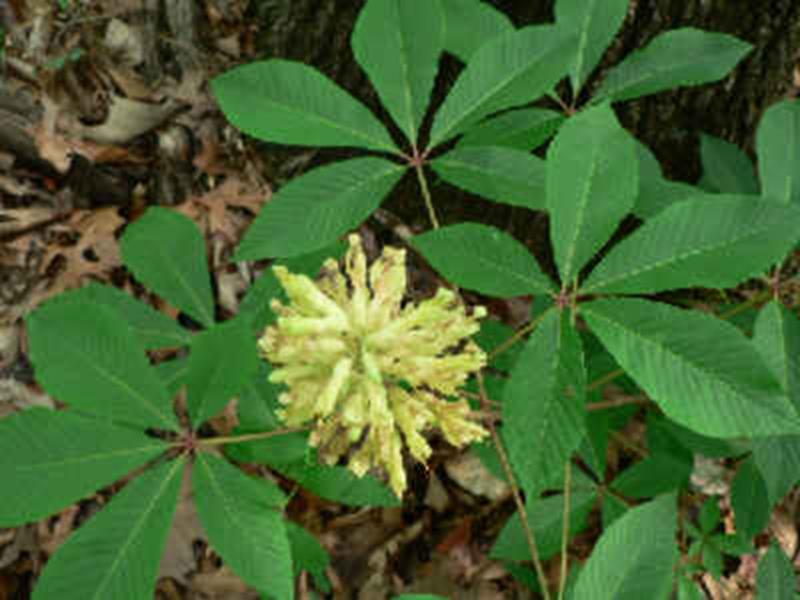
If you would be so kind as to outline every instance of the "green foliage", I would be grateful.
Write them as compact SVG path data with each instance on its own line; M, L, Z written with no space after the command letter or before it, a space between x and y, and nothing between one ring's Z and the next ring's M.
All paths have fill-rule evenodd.
M221 458L208 454L199 454L193 468L192 482L198 513L212 546L233 569L249 584L278 598L291 598L293 594L293 579L289 542L284 525L281 509L286 499L274 483L252 479Z
M206 266L204 242L199 230L187 219L176 213L163 208L153 207L141 219L129 227L121 242L121 250L124 262L138 280L207 328L214 323L214 303L209 274Z
M491 550L522 581L530 581L528 525L541 558L551 557L599 511L605 527L586 565L570 574L567 599L698 598L688 569L678 569L678 498L687 484L695 454L740 459L732 496L738 537L721 535L715 498L702 504L697 525L682 519L694 568L722 575L722 555L747 551L775 504L797 483L800 452L800 320L776 301L757 312L752 340L730 321L666 303L658 293L694 287L728 289L779 265L800 239L800 104L784 101L766 111L757 131L758 180L747 155L724 140L702 137L703 189L664 179L658 160L618 122L613 104L679 86L709 83L723 78L748 52L751 46L728 35L685 29L662 33L604 74L591 99L586 84L625 19L627 0L556 0L556 24L515 28L505 16L480 0L367 0L352 34L353 53L395 125L392 131L358 100L310 66L277 58L245 65L214 78L212 89L227 119L246 134L268 142L318 147L354 147L371 153L315 168L280 188L249 227L234 260L278 259L292 270L315 275L324 258L341 254L340 238L370 217L409 169L415 172L433 229L412 237L409 244L451 284L499 299L536 294L532 323L514 336L504 325L486 323L477 342L493 352L484 385L468 388L499 403L502 449L483 445L476 450L488 465L517 481L525 493L525 507L508 521ZM266 380L271 368L258 358L255 335L275 319L269 303L283 293L270 269L247 292L236 318L218 324L202 235L189 220L166 208L150 208L121 239L122 259L135 278L196 323L193 332L116 289L94 284L48 301L26 319L36 380L69 410L30 410L0 422L0 479L8 486L0 510L0 527L37 520L145 468L52 557L34 593L37 599L97 597L118 600L149 598L187 464L201 521L212 546L243 579L264 594L292 599L295 574L306 569L325 591L327 555L312 535L284 517L285 493L275 484L245 475L234 462L260 462L319 497L353 506L397 506L398 500L377 478L319 464L307 433L281 429L278 398L283 388ZM549 213L553 262L561 281L551 281L525 246L501 230L473 222L438 226L426 168L448 183L500 204ZM647 455L606 482L608 444L631 418L638 419L646 413ZM791 578L791 563L773 546L758 569L759 594L780 599ZM453 53L466 64L434 114L428 114L441 53ZM643 406L601 407L601 383L614 379L625 392L647 395ZM209 437L205 425L236 397L239 426L228 438ZM566 77L573 88L563 114L531 104L546 95L554 97ZM645 222L619 242L613 235L631 213ZM153 367L146 350L177 349L182 355ZM176 415L174 397L186 391L185 414Z
M444 180L472 193L497 202L535 210L545 209L545 167L543 161L525 151L499 146L462 146L454 149L440 158L431 161L430 166Z
M35 600L54 598L72 599L101 598L120 598L135 599L149 597L155 584L159 563L179 496L183 459L163 463L140 476L124 488L103 511L75 533L51 559L33 594Z
M600 248L608 239L620 221L633 208L638 188L638 174L633 140L618 123L610 106L605 104L598 107L587 109L565 123L560 129L548 151L546 188L547 206L551 221L551 233L555 257L563 284L571 284L581 268Z
M630 510L606 530L580 574L571 600L631 600L645 598L667 599L672 585L673 569L678 557L675 536L677 521L676 498L674 494L667 494L639 507Z
M464 223L431 231L414 237L412 243L416 249L423 253L428 261L454 284L491 296L508 297L553 291L555 287L541 272L524 246L506 234L494 228L474 223Z
M758 597L767 600L797 600L797 583L793 565L791 561L777 543L773 541L768 550L759 563L757 575L757 589Z
M124 259L141 280L158 287L166 300L207 326L195 334L116 289L95 284L54 297L28 316L27 323L36 378L71 410L55 411L36 408L0 421L0 474L10 487L0 508L0 526L13 526L40 519L86 497L135 470L156 463L117 494L107 508L81 528L50 561L35 591L34 598L100 598L134 600L151 595L188 458L194 457L191 481L200 519L213 547L247 583L279 598L293 598L294 588L292 547L298 547L297 566L311 570L324 585L325 550L295 531L291 545L283 510L285 496L275 484L249 478L228 461L208 452L228 440L201 437L201 427L238 395L243 428L259 433L230 437L228 454L257 462L291 464L308 454L306 435L279 431L276 394L259 364L253 327L273 317L251 299L236 318L223 323L207 322L214 313L203 238L193 223L177 213L156 207L126 231L122 241ZM395 504L397 499L376 479L358 480L336 468L312 465L306 470L303 463L284 470L312 480L308 487L321 495L357 505ZM189 357L151 365L144 348L184 348ZM186 389L186 407L191 425L182 428L173 408L173 396L182 388ZM292 260L295 269L315 272L321 258L309 254ZM271 287L268 280L250 292L266 302L262 294ZM261 446L270 439L274 445L266 456ZM285 452L299 441L302 454ZM175 257L176 239L184 243Z
M579 336L570 323L568 315L557 311L549 311L526 343L504 389L502 412L503 420L503 437L508 449L509 458L524 490L534 497L547 488L561 487L565 465L585 434L585 394L586 376Z
M716 81L724 77L751 49L750 45L732 36L712 33L690 28L684 28L659 34L644 48L632 53L609 72L592 100L597 101L608 99L619 101L648 95L679 86L694 85Z
M781 203L795 205L800 203L800 105L795 101L783 101L767 109L762 118L757 134L757 150L759 158L759 174L763 196Z
M701 154L704 173L698 186L711 192L737 194L759 194L759 183L752 162L742 150L727 141L708 135L702 134L701 139Z

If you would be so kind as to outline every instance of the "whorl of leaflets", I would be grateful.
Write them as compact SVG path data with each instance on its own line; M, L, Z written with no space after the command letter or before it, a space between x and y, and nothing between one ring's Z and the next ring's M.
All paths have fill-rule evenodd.
M432 450L422 433L438 427L448 442L459 447L484 438L488 433L474 419L466 400L449 400L472 373L486 365L486 354L468 338L479 330L478 320L487 314L484 307L475 307L469 316L455 292L441 288L435 296L416 305L402 302L406 286L405 250L387 247L369 269L359 237L351 234L343 271L335 259L327 259L317 282L279 266L273 268L290 301L287 306L276 300L271 305L278 317L276 324L267 328L259 344L265 358L275 366L269 381L285 384L289 390L281 394L279 415L288 427L314 423L310 443L318 449L321 460L333 465L355 445L359 446L349 455L348 466L358 477L373 469L386 473L393 491L401 498L407 484L402 458L404 441L415 460L425 463Z

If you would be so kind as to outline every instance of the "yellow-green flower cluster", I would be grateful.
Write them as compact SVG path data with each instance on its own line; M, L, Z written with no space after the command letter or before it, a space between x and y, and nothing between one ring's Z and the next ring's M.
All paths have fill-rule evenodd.
M450 400L470 374L485 366L486 355L469 337L479 329L478 319L486 315L484 307L475 307L470 316L455 293L443 288L419 305L403 304L406 281L405 250L388 247L369 268L359 238L351 234L343 272L334 258L327 261L317 282L279 266L273 268L290 301L286 306L276 300L271 304L278 317L276 324L267 328L259 343L264 356L276 367L269 376L272 382L285 384L289 389L279 397L282 407L279 415L289 427L314 423L310 440L324 462L333 464L350 451L348 467L360 477L373 468L386 473L393 491L400 497L407 486L402 456L404 441L415 460L425 463L432 450L422 433L438 427L449 442L458 447L483 438L488 432L475 421L465 400Z

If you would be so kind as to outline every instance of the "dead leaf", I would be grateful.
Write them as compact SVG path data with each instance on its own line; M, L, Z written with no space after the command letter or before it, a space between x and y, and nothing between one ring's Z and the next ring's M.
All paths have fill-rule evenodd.
M61 256L65 261L65 266L56 276L55 280L45 293L46 297L83 285L88 277L104 279L113 268L121 265L118 242L115 237L116 232L124 222L114 207L98 209L74 211L67 221L53 229L62 229L80 236L77 242L70 246L49 245L44 254L41 267L42 273L48 272L54 261ZM36 305L44 299L40 297L35 300Z
M191 467L184 470L179 502L173 519L172 528L167 539L160 566L159 577L171 577L181 584L187 584L187 574L196 570L197 566L193 548L194 541L198 539L204 539L205 535L193 499L191 484Z

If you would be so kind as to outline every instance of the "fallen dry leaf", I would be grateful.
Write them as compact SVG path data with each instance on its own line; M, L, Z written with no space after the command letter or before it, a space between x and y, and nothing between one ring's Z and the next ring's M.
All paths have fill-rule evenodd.
M40 273L49 273L54 261L60 258L64 260L65 264L49 287L42 291L37 298L32 299L32 304L38 304L46 298L66 290L82 286L89 277L104 279L112 269L121 265L118 243L115 234L124 222L114 207L89 210L77 210L63 223L54 228L68 234L78 235L79 239L75 244L67 246L51 243L45 250L40 269Z

